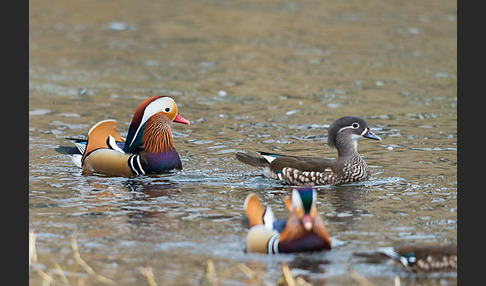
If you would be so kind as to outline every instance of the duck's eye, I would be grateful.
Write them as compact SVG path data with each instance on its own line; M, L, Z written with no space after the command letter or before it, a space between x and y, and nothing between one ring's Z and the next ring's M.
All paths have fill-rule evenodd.
M354 127L356 130L359 126L359 124L355 122L352 124L353 129Z
M166 109L165 107L165 112L170 112L171 109L168 107Z

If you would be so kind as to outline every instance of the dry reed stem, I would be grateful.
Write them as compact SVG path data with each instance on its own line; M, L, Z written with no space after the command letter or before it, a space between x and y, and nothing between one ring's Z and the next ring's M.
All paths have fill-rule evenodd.
M215 267L213 261L210 259L207 260L206 275L206 279L209 284L210 285L215 286L219 285Z
M253 270L249 268L249 267L242 263L239 263L237 266L238 269L245 274L248 278L253 279L258 279L258 274Z
M242 263L237 263L239 264L234 264L220 272L218 276L219 281L223 280L230 275L235 273L235 271L239 271L246 275L250 281L253 281L250 283L254 283L258 282L262 285L272 285L268 283L265 283L258 275L258 273Z
M154 279L154 275L151 267L149 266L145 267L140 267L138 268L139 270L144 276L148 286L157 286L157 284Z
M301 277L300 276L296 278L296 281L297 285L302 286L312 286L312 284L306 281Z
M39 269L37 269L37 273L43 278L42 285L43 286L49 286L50 284L53 280L52 276L47 273L46 273Z
M284 282L285 280L286 285L291 286L295 286L296 284L296 282L293 274L289 268L286 262L282 261L281 266L281 270L284 277Z
M394 286L401 286L401 281L399 276L397 275L395 275L394 280Z
M71 248L72 246L74 260L91 276L96 280L100 281L99 282L111 285L116 285L116 282L99 274L96 273L80 256L76 240L76 236L71 239Z
M64 284L69 284L69 281L66 276L60 265L61 264L56 263L54 266L55 270L56 269L59 276L61 280Z
M283 276L283 282L281 278L278 284L283 283L289 286L312 286L312 284L306 281L301 277L294 278L296 277L293 274L285 261L281 261L281 269Z
M73 265L71 267L71 271L70 280L73 281L72 283L74 286L74 281L78 280L77 279L77 275L78 263L73 263ZM84 285L84 281L83 282L79 282L79 279L82 279L80 278L79 277L77 285ZM83 283L83 284L79 284L82 283Z
M32 261L37 262L36 250L35 248L36 236L34 232L35 231L30 231L29 234L29 275L30 273L31 265Z
M34 232L30 230L29 235L29 274L30 276L30 271L32 263L32 262L37 263L37 257L35 245L36 241L36 236ZM43 271L37 266L35 268L36 273L43 279L42 284L44 286L49 286L53 279L51 275Z
M353 269L349 269L351 270L349 271L352 278L362 286L373 286L373 283L372 283L367 279L354 270Z

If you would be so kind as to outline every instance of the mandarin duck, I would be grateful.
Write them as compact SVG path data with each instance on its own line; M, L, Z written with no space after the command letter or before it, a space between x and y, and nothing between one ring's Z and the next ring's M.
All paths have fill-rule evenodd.
M290 213L287 220L275 219L269 205L264 209L255 193L250 193L245 200L244 207L248 223L248 232L246 238L246 252L253 253L261 253L272 254L327 250L331 250L331 242L327 231L319 215L315 204L317 196L315 190L311 187L293 188L291 200L288 196L283 200Z
M299 186L304 186L325 185L349 182L353 182L363 180L370 176L370 172L368 166L364 160L357 152L357 140L362 137L377 140L382 139L373 133L364 119L354 116L345 116L334 121L330 126L328 130L328 145L337 149L338 155L337 159L290 156L263 152L256 152L263 156L259 157L240 152L235 153L236 159L244 163L261 168L266 176L284 181L289 184Z
M68 154L76 165L84 170L114 176L132 176L136 175L160 173L175 169L182 169L182 164L179 155L174 147L170 124L174 122L186 124L191 124L178 113L177 105L172 98L165 96L153 96L140 103L133 116L126 139L122 138L115 127L116 121L112 119L103 120L97 123L89 130L87 139L66 138L71 140L76 147L60 146L56 149L59 153Z
M385 255L402 264L406 270L414 272L444 272L457 271L457 244L450 244L445 246L439 245L409 245L396 248L390 247L386 247L378 249L378 253Z

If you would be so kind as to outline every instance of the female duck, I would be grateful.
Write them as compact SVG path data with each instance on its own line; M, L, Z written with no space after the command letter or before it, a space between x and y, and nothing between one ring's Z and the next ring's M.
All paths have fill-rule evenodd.
M364 119L354 116L345 116L333 122L329 128L328 133L328 146L337 148L338 158L334 160L325 158L313 157L304 157L274 154L263 152L257 152L263 157L256 157L240 152L235 153L237 159L242 162L250 165L262 168L266 176L284 181L289 184L298 186L307 185L324 185L358 181L363 180L370 176L370 172L368 166L361 156L357 153L357 139L364 138L378 140L382 139L373 133Z

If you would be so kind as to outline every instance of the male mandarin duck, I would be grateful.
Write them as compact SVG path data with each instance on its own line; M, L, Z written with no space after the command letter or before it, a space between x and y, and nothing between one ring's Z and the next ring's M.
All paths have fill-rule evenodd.
M448 245L409 245L396 248L388 247L380 248L378 252L389 257L402 264L406 270L414 272L440 272L457 271L457 244L450 244Z
M179 155L174 147L170 124L174 122L186 124L191 124L178 113L177 105L172 98L165 96L152 96L141 103L135 111L129 128L126 140L121 137L115 127L116 120L111 119L100 121L89 130L87 140L70 138L76 147L59 146L56 150L60 153L70 155L75 164L85 170L113 176L129 176L147 174L160 173L175 169L182 169L182 164Z
M292 194L292 200L287 196L284 201L286 206L290 212L287 220L275 220L270 207L264 209L255 193L250 193L245 200L244 207L246 215L248 219L248 231L246 239L246 251L254 253L266 253L271 254L327 250L331 250L331 242L327 231L317 211L315 203L317 198L316 191L311 187L303 187L293 189Z
M382 139L373 133L364 119L354 116L345 116L334 121L330 126L328 130L328 145L337 149L338 155L337 159L290 156L261 152L257 152L264 157L256 157L240 152L235 153L236 158L242 162L256 167L263 168L264 174L272 178L282 180L289 184L299 186L303 186L324 185L358 181L363 180L370 176L369 167L357 151L357 140L362 137L377 140Z

